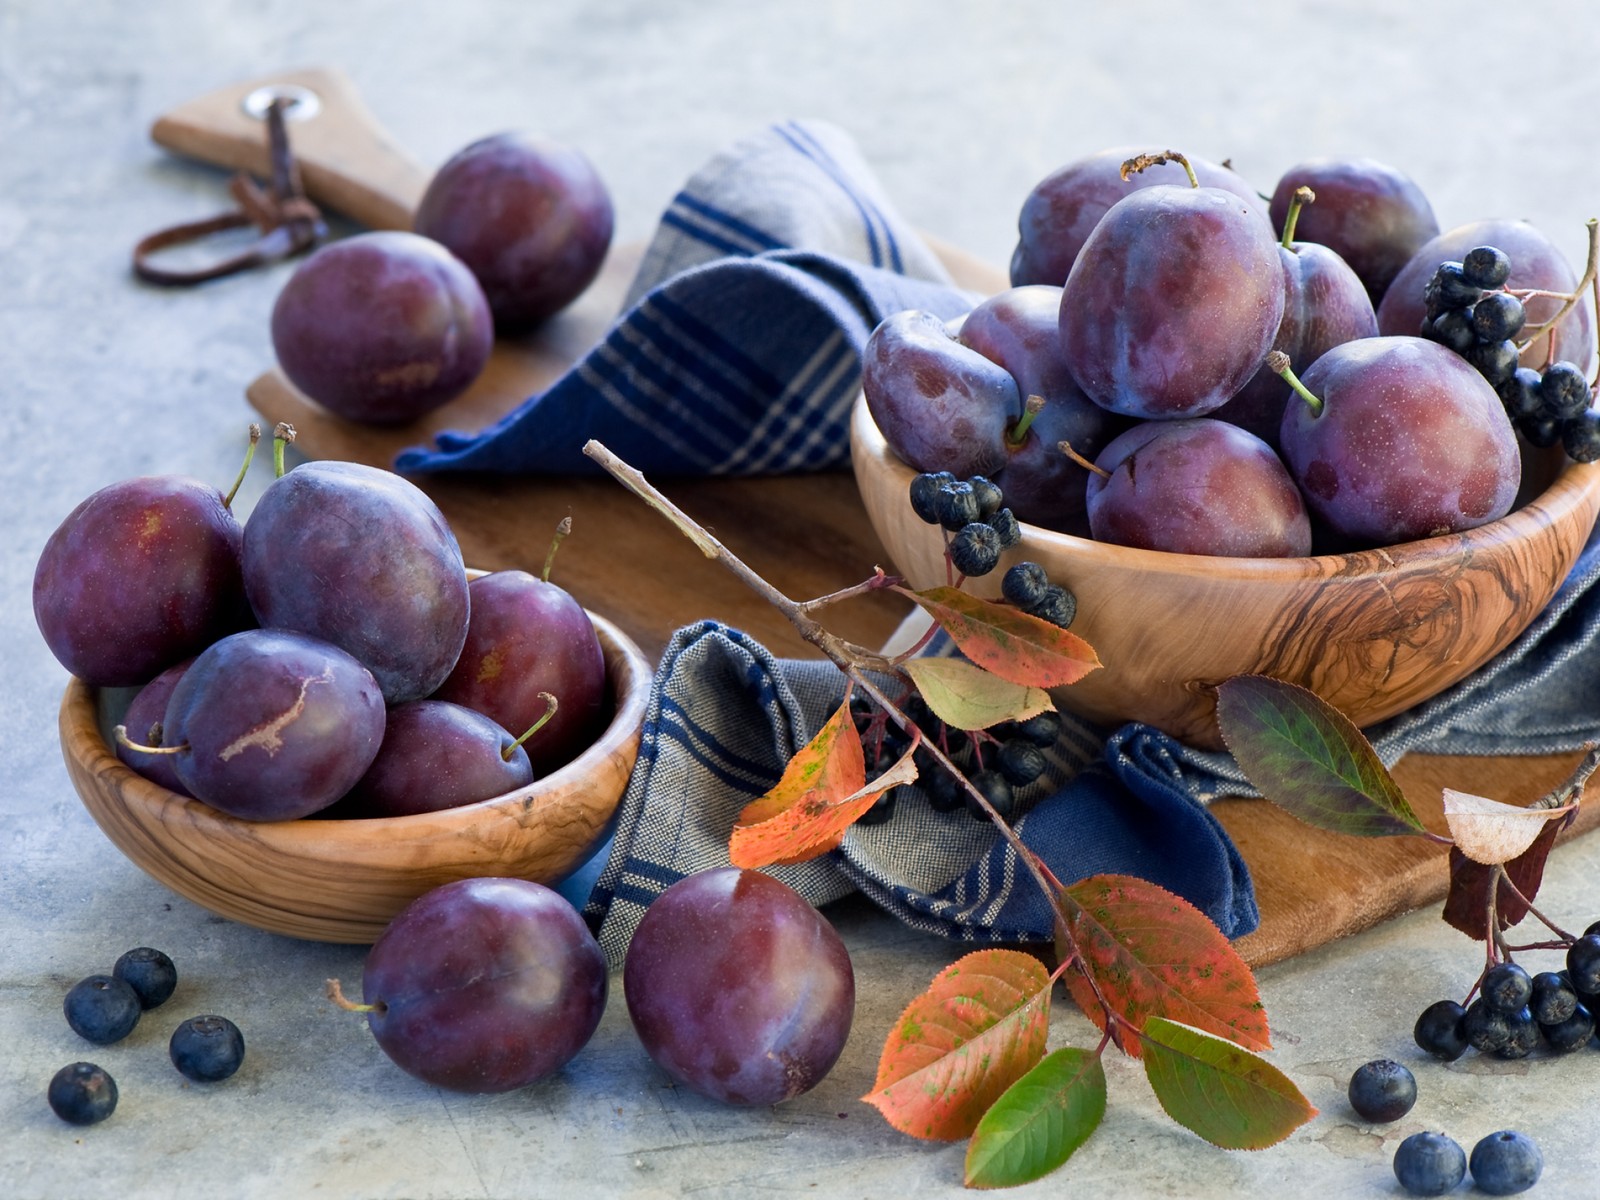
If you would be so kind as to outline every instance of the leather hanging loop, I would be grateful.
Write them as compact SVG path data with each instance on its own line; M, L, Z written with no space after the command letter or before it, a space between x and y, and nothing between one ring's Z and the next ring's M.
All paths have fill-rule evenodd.
M272 100L266 110L271 176L266 189L245 171L231 177L228 187L239 208L207 219L184 223L151 233L136 244L132 254L134 272L147 282L175 286L192 285L275 262L313 248L327 237L327 227L318 208L304 193L298 167L290 149L284 113L287 102L282 97ZM153 259L163 251L251 225L260 229L260 237L236 253L199 266L181 269L161 266Z

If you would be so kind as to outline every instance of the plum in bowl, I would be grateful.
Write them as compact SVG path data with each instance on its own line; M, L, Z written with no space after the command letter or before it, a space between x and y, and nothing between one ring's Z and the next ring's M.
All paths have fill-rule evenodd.
M1212 687L1234 675L1260 673L1310 688L1362 726L1398 714L1457 683L1510 643L1542 611L1572 568L1600 513L1600 464L1565 463L1557 452L1529 451L1522 495L1509 515L1474 529L1376 549L1294 558L1226 558L1151 551L1098 542L1024 523L1020 542L1003 553L998 570L964 585L978 595L997 599L1003 571L1015 561L1036 561L1077 597L1073 631L1093 645L1104 667L1053 694L1057 705L1107 727L1144 721L1196 747L1219 748ZM893 454L862 398L858 396L851 423L852 467L873 528L909 586L923 588L946 583L942 531L916 517L907 498L915 470Z
M399 817L356 819L309 818L267 822L234 818L138 775L117 758L106 738L128 697L92 688L76 677L68 684L58 717L62 752L75 789L100 828L125 855L152 877L205 909L260 929L309 940L361 944L372 943L396 914L418 895L456 879L486 876L515 877L553 885L583 864L599 843L626 786L638 749L652 671L637 647L612 623L590 612L605 660L611 715L600 735L572 761L516 790L465 806Z

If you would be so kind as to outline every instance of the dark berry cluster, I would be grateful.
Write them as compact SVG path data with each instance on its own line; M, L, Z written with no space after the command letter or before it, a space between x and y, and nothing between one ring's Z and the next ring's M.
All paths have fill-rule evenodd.
M118 957L110 975L90 975L73 986L64 998L63 1009L68 1025L83 1038L100 1046L124 1039L138 1023L142 1013L167 1002L177 986L177 973L171 958L159 950L141 946ZM209 1015L190 1018L177 1027L169 1042L169 1055L175 1067L188 1078L200 1082L213 1082L227 1077L239 1069L245 1051L239 1028L225 1018ZM94 1124L111 1116L117 1105L119 1091L111 1075L95 1063L77 1062L58 1070L47 1088L47 1102L60 1118L75 1125Z
M941 526L950 535L946 549L953 567L963 576L979 577L994 571L1002 552L1020 541L1021 533L1017 518L1004 504L1003 493L998 485L980 474L960 481L950 471L921 473L914 478L910 487L911 505L918 516L927 523Z
M1542 372L1519 365L1516 337L1524 329L1526 314L1521 300L1503 289L1512 268L1507 254L1493 246L1473 248L1461 261L1442 262L1427 286L1423 336L1449 347L1473 364L1498 393L1514 426L1531 445L1545 447L1561 443L1569 457L1581 462L1600 460L1600 413L1591 410L1591 390L1582 369L1566 361L1552 363Z
M1017 791L1040 778L1046 767L1044 751L1054 744L1063 728L1059 714L1052 709L1023 721L1005 722L982 731L964 731L945 725L919 696L913 694L900 703L902 710L919 727L925 741L938 746L1004 819L1011 820L1017 813ZM863 697L852 697L852 714L863 741L868 780L878 777L903 755L910 742L906 735L875 710ZM949 814L965 808L976 820L988 818L957 781L927 752L918 750L919 785L933 810ZM902 787L894 787L885 792L857 823L874 825L892 818Z
M1593 1043L1600 1003L1600 925L1599 921L1568 948L1566 970L1531 974L1514 962L1500 962L1484 973L1478 996L1465 1007L1452 1000L1439 1000L1423 1011L1414 1027L1415 1042L1424 1050L1448 1062L1459 1057L1470 1047L1506 1060L1526 1057L1542 1044L1554 1053L1566 1053Z

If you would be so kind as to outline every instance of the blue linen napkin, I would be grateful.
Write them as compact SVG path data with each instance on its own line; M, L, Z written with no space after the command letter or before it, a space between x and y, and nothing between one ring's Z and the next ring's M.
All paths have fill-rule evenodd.
M593 436L648 474L758 474L834 468L848 461L848 410L859 386L859 354L867 336L882 317L910 306L953 317L973 305L884 197L847 135L819 122L785 122L735 145L693 176L665 214L618 321L599 345L555 384L479 435L447 434L398 458L401 471L593 472L580 447ZM678 631L660 663L646 717L641 753L606 847L563 888L594 924L614 965L650 900L683 875L727 862L727 836L737 812L768 789L839 701L843 677L827 662L779 661L740 631L707 622ZM1103 730L1070 716L1043 778L1022 792L1021 836L1067 883L1097 871L1137 874L1187 897L1231 937L1248 933L1259 919L1248 869L1205 804L1217 796L1251 791L1228 756L1198 752L1147 726ZM1049 907L995 831L963 814L939 815L912 794L887 824L853 828L840 850L811 862L772 869L817 905L859 889L912 927L968 942L1048 939ZM1600 735L1600 668L1590 666L1600 607L1589 586L1600 573L1600 549L1593 541L1548 612L1496 660L1436 700L1370 731L1387 762L1412 749L1443 753L1543 753L1574 748Z

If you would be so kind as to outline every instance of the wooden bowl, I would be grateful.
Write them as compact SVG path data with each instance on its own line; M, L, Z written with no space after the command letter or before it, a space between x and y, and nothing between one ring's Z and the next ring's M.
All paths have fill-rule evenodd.
M583 863L598 843L621 797L636 758L652 671L635 645L609 621L590 613L605 655L614 713L604 733L576 759L547 776L501 797L446 811L387 819L254 822L234 818L157 785L132 771L111 751L105 732L119 714L95 690L75 678L67 687L59 714L60 743L69 774L85 806L113 844L159 882L214 913L269 931L316 941L368 944L374 941L400 909L427 890L459 878L506 875L554 885Z
M1375 550L1292 559L1244 559L1172 554L1101 543L1024 524L1022 542L1007 551L997 571L965 585L980 596L997 597L1004 569L1015 561L1034 560L1077 596L1077 616L1071 628L1095 648L1104 667L1053 695L1058 705L1109 727L1133 720L1149 723L1193 746L1219 748L1211 687L1236 674L1260 673L1310 688L1362 726L1400 713L1459 681L1511 642L1548 603L1579 555L1600 510L1600 464L1572 464L1545 457L1529 465L1537 494L1502 519L1473 530ZM941 532L917 518L908 504L908 486L916 473L890 450L860 397L852 415L852 453L856 479L873 526L907 583L919 589L947 582Z

